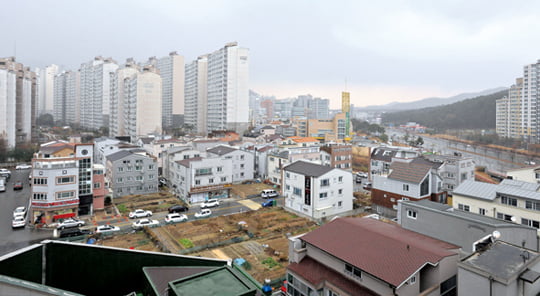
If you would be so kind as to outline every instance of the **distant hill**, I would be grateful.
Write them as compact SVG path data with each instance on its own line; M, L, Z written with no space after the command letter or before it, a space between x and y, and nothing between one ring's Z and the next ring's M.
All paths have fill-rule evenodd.
M382 116L383 123L403 124L407 122L416 122L427 127L440 130L453 129L495 129L496 100L508 95L507 89L498 92L473 98L442 106L425 108L405 111L384 113Z
M431 98L427 98L411 102L401 103L397 102L393 102L388 104L375 106L370 106L359 108L361 110L371 111L380 110L389 112L409 110L431 107L433 107L450 104L461 101L466 99L484 96L502 91L508 89L504 87L495 88L473 93L465 93L450 97L446 98L439 98L435 97Z

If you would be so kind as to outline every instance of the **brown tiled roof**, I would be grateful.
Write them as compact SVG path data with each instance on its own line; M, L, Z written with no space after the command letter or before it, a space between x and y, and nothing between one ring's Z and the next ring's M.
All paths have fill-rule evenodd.
M432 167L427 165L421 164L401 162L394 161L390 166L391 172L388 176L389 179L393 179L411 183L420 184L425 177L430 171Z
M404 229L399 226L369 218L339 218L301 237L301 239L314 246L394 286L398 287L423 266L428 263L435 264L446 257L456 255L459 247L418 233Z
M190 162L194 161L198 161L202 159L202 157L195 157L193 158L185 159L177 161L175 162L185 167L189 167Z
M307 256L299 263L291 263L288 267L288 269L308 282L315 287L319 289L325 281L328 282L342 290L346 291L349 295L366 296L374 296L379 294L377 294L349 279L334 270L327 267L308 256Z

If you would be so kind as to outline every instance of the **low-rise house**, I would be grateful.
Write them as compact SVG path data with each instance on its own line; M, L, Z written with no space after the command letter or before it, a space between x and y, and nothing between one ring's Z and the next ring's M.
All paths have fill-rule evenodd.
M347 171L300 160L283 167L282 193L285 197L284 207L288 210L298 214L304 216L317 220L321 220L350 212L353 208L352 181L352 174Z
M475 164L472 157L465 157L457 155L452 156L450 155L428 155L422 156L433 162L439 162L443 164L438 171L439 176L442 178L442 190L447 191L451 195L454 189L460 184L467 180L474 180L475 176L474 169L475 171Z
M267 166L267 177L270 182L277 185L281 185L282 181L282 168L286 165L290 163L294 162L298 160L304 160L316 163L320 163L320 146L309 146L307 147L293 147L285 149L279 150L275 150L271 151L268 155Z
M537 228L540 228L540 191L540 184L508 179L504 179L500 184L491 184L469 180L462 183L454 190L452 199L453 207L462 210L480 214Z
M202 151L200 152L205 152L206 150L222 144L224 143L219 139L213 138L215 139L196 139L191 142L191 144L195 150Z
M537 166L529 166L521 168L514 169L508 170L506 174L508 178L521 181L533 183L540 183L540 166L536 165Z
M157 160L155 157L148 155L146 151L142 149L134 149L130 150L122 150L107 156L106 173L107 180L112 191L113 197L118 197L135 194L143 194L154 193L158 191L158 177Z
M400 200L410 200L415 201L425 199L441 202L446 201L446 192L442 191L441 186L442 181L431 165L422 163L394 161L390 167L388 175L372 175L373 181L371 193L372 201L376 211L378 213L388 217L396 217L397 213L397 202Z
M220 158L216 157L212 158L206 158L197 157L176 161L172 169L172 177L169 181L176 186L175 191L180 198L189 203L195 203L202 202L211 198L228 198L232 182L233 166L233 160Z
M417 149L408 147L390 147L380 146L373 149L370 155L369 171L371 175L388 175L390 168L390 166L394 160L408 160L416 158L420 155L419 151Z
M403 228L429 236L461 247L461 251L466 254L474 252L473 245L480 239L497 231L500 235L500 239L512 244L521 246L538 251L538 246L537 229L531 227L502 220L491 217L454 209L452 206L426 200L414 201L400 201L398 204L398 222Z
M184 146L174 147L167 149L164 153L164 158L165 158L162 176L168 180L174 179L171 168L173 167L175 162L180 160L198 157L206 157L206 152L200 152L199 150L195 150L192 146L186 145L188 146Z
M187 144L183 141L177 139L172 138L168 139L154 139L149 143L140 146L144 149L151 155L155 157L157 160L158 167L158 171L159 175L163 175L163 168L165 165L165 161L164 152L171 148L176 147L182 147ZM140 141L143 143L145 141Z
M240 183L247 180L254 180L254 155L251 151L242 150L228 146L220 145L206 150L209 158L213 157L222 160L226 160L230 159L232 162L232 174L230 177L229 182L236 183Z
M538 295L540 288L540 258L539 253L526 248L510 244L500 240L496 240L462 260L458 265L458 278L459 278L457 295L514 295L533 296Z
M458 254L459 247L418 233L403 229L397 225L369 218L338 218L304 235L289 238L289 265L287 269L287 295L311 295L315 293L322 295L338 295L342 296L357 295L455 295Z
M253 145L255 146L250 146L245 149L250 150L248 151L253 151L254 155L254 163L255 161L254 167L255 173L254 177L256 178L267 179L267 166L268 154L272 151L273 147L272 145Z

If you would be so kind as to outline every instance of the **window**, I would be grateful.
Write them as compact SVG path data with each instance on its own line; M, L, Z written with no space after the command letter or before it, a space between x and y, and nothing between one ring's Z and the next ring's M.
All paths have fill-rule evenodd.
M33 184L36 185L46 185L47 183L47 178L33 178Z
M132 181L132 176L128 176L127 179L127 181Z
M149 165L148 166L149 171L150 170L154 170L155 166L156 165L151 164Z
M135 168L136 171L141 171L142 170L142 166L140 165L136 165Z
M329 186L329 179L324 179L320 180L320 186L322 187Z
M196 169L195 175L197 176L208 175L212 174L212 169L210 168L199 168L201 169Z
M513 216L506 214L502 213L498 212L500 213L497 213L497 218L500 219L507 221L509 221L513 222L512 219L513 221ZM515 218L514 219L515 221Z
M244 160L245 156L244 155L240 155L240 160Z
M342 207L342 201L338 201L338 207Z
M45 193L33 193L33 200L47 200L47 194Z
M122 172L125 170L123 169L125 168L121 167L116 168L118 169L118 172Z
M134 178L138 181L143 181L143 176L137 176Z
M301 196L301 191L303 190L299 189L301 188L293 187L293 194L296 195Z
M403 191L409 191L409 185L407 184L403 184Z
M93 187L94 189L98 189L101 188L101 183L94 183Z
M345 264L345 274L346 274L355 278L361 279L361 270L349 264Z
M533 210L540 211L540 202L530 201L526 201L526 209L531 209Z
M223 167L217 167L217 172L222 172L223 171Z
M479 209L479 214L482 215L486 215L486 209L480 208Z
M132 167L130 166L128 166L127 169L127 171L132 171Z
M429 192L429 179L427 176L421 184L420 193L421 196L424 196L428 194Z
M343 182L343 176L339 176L338 178L338 182L341 183Z
M526 225L531 227L540 228L540 221L533 220L522 218L521 220L521 224Z
M75 192L73 191L70 191L66 192L59 192L56 194L56 198L58 199L62 199L73 198L75 196Z
M517 207L517 200L516 198L512 198L507 196L501 196L501 203L504 204L511 206Z
M328 197L328 193L326 192L322 192L324 193L320 193L319 196L321 199L327 198Z
M56 180L56 184L70 184L75 183L75 179L74 176L65 176L61 177L57 177Z
M195 184L198 185L200 185L200 180L195 180Z
M467 173L466 172L461 174L461 179L462 181L467 180Z
M407 217L414 219L418 218L417 217L417 212L413 210L407 210Z
M156 177L152 174L149 174L148 176L148 180L149 178L150 180L155 178Z
M240 168L243 169L245 165L244 164L240 164Z
M458 209L460 210L469 212L470 211L470 207L469 205L459 204L458 205Z
M288 172L286 172L286 178L290 178L290 173Z
M286 185L286 190L289 191L290 189L290 185Z
M213 183L214 181L213 177L212 179L211 177L208 181L210 182L208 183Z
M416 276L412 276L410 279L410 284L412 285L416 283Z
M338 189L338 194L341 195L343 194L343 189Z
M121 177L119 178L117 178L117 183L123 183L123 178Z
M226 177L221 177L221 182L226 182L227 177L226 179Z
M136 189L138 191L142 191L143 190L143 186L137 186Z

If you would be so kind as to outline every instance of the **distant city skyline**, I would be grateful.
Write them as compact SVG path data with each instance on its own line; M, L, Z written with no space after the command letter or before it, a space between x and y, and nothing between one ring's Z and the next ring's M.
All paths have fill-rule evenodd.
M341 90L351 92L351 103L357 106L377 105L418 100L427 97L445 97L503 86L509 87L522 72L523 66L540 59L540 24L537 14L540 2L526 1L514 6L502 1L452 1L434 3L430 1L395 1L380 3L364 1L263 1L254 3L245 1L200 1L191 3L155 1L78 1L56 0L44 2L23 0L4 3L0 16L0 25L4 30L0 51L0 57L16 56L17 61L34 69L56 64L67 70L76 70L82 64L96 56L111 57L121 63L131 56L138 62L147 60L150 56L162 57L174 50L184 56L186 61L193 61L202 53L209 52L228 42L236 41L250 50L250 89L264 95L274 95L278 99L306 94L329 99L331 108L340 108Z

